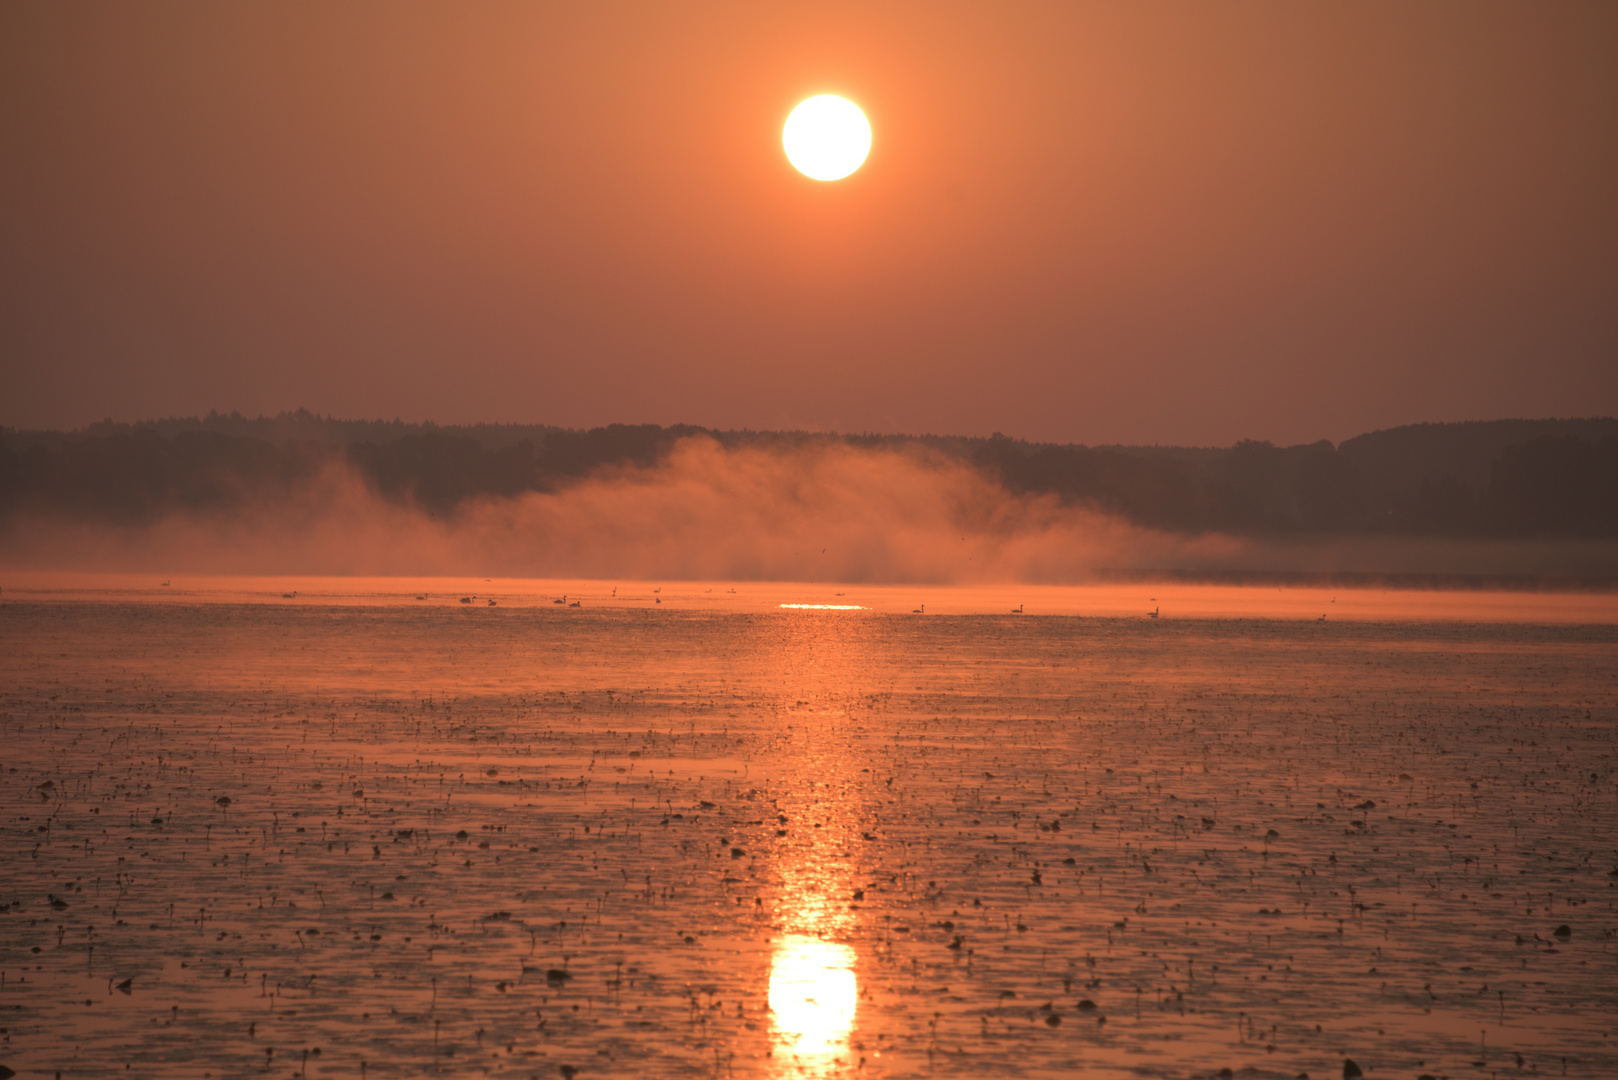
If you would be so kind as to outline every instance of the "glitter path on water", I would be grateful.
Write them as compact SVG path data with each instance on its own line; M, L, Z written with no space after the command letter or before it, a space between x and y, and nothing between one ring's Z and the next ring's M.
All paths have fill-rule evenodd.
M758 595L753 609L463 604L21 600L9 586L0 603L0 1063L26 1076L869 1076L1167 1077L1341 1075L1345 1056L1373 1076L1518 1074L1618 1076L1618 759L1618 632L1612 626L929 614L764 609L765 601L822 602L820 595Z

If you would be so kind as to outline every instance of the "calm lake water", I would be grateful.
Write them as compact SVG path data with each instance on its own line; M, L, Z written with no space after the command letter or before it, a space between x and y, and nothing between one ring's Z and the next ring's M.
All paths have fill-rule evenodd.
M1332 1077L1351 1059L1370 1077L1618 1076L1618 635L1610 598L1240 592L1132 585L1108 592L771 586L526 583L149 582L7 582L0 605L0 1063L22 1076L967 1077Z

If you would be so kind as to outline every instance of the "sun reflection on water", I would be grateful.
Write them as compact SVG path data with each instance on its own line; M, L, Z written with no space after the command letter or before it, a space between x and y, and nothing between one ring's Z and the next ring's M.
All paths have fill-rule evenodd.
M779 1049L796 1057L799 1066L811 1070L811 1075L832 1064L846 1049L854 1023L858 994L854 967L856 956L852 946L826 942L806 935L788 934L777 940L772 960L768 996Z

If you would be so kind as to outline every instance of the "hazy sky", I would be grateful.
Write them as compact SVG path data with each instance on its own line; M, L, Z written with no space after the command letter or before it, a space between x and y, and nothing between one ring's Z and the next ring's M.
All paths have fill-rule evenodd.
M1086 442L1314 441L1412 421L1618 413L1618 3L1597 3L795 4L12 3L0 7L0 423L42 427L235 409L460 421L625 422L1006 434ZM783 157L779 129L797 101L823 91L851 97L871 118L874 146L864 169L835 184L806 180Z

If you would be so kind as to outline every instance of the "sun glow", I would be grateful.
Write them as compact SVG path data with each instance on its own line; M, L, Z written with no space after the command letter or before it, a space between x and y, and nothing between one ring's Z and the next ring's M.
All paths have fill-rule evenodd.
M813 179L824 181L840 180L856 171L865 161L871 146L871 128L862 111L850 101L834 95L821 95L804 100L790 113L783 130L783 145L788 159L799 171Z
M854 967L855 953L850 946L826 942L810 936L788 934L777 941L772 960L768 996L775 1031L787 1049L808 1065L844 1052L853 1027L858 996Z

